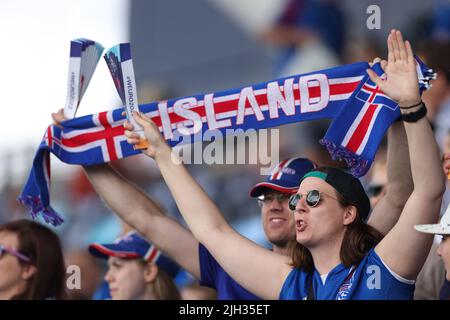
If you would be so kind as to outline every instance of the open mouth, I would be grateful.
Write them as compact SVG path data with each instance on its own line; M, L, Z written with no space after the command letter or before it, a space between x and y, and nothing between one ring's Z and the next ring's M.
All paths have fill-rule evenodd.
M296 223L296 229L298 232L302 232L306 229L307 225L305 221L303 220L297 220Z

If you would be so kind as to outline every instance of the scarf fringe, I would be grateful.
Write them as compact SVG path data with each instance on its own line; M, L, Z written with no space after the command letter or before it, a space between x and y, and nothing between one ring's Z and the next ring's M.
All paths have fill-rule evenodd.
M431 88L432 86L430 83L431 80L433 80L437 79L437 73L433 72L433 70L432 69L428 69L426 70L422 70L423 75L424 76L419 79L419 86L421 90L427 90Z
M39 197L31 196L21 196L16 199L21 203L21 204L29 208L32 219L36 219L39 215L43 218L46 223L49 223L56 227L62 224L65 220L50 206L44 207Z
M355 154L340 145L336 145L333 141L322 139L318 142L326 147L332 158L334 160L340 161L344 160L349 168L352 174L357 177L360 177L367 173L370 168L371 163L367 160L362 158L362 157Z

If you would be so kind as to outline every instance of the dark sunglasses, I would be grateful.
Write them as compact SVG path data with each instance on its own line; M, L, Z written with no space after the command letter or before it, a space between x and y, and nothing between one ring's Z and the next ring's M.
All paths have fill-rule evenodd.
M380 184L372 184L374 185L369 185L367 189L367 194L369 198L374 197L376 197L380 195L384 188L384 185Z
M322 195L326 195L333 199L338 200L338 199L329 195L324 193L317 190L310 190L306 195L305 199L306 203L309 207L315 207L319 204ZM288 203L290 211L295 211L296 208L298 203L304 196L303 194L293 194L290 198Z
M1 257L6 253L8 253L12 255L25 262L31 262L31 260L30 258L15 250L8 248L3 245L0 244L0 257Z

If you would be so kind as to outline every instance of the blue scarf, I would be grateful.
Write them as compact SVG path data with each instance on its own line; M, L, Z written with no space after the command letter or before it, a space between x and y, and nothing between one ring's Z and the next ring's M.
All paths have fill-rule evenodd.
M333 119L330 127L321 143L325 145L334 159L345 160L353 174L358 177L363 175L369 170L380 142L390 124L401 115L397 103L382 93L369 78L365 70L370 66L362 62L300 75L297 75L254 85L215 93L180 98L140 105L140 111L150 117L159 127L169 145L174 146L180 143L180 134L201 136L208 130L217 129L226 135L226 129L258 129L276 127L295 122L323 119ZM46 222L55 225L61 224L64 220L50 207L50 152L66 163L84 165L103 163L141 153L126 142L124 134L122 108L113 110L68 120L61 123L62 129L53 125L48 127L36 153L28 179L18 200L29 207L33 218L41 215ZM417 68L420 90L428 88L428 81L434 77L431 71L418 59ZM379 76L383 73L380 66L376 64L372 68Z

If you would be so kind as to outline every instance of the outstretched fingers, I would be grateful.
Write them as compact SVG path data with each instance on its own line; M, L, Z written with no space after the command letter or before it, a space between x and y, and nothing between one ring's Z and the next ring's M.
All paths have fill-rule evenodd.
M394 62L396 62L400 60L401 59L400 52L400 47L397 39L396 32L395 30L392 30L390 36L392 37L390 37L392 45L393 52L394 58Z
M407 39L405 42L405 44L407 55L407 59L408 63L414 63L414 54L410 43Z
M407 53L405 45L401 32L397 30L396 33L396 41L399 47L399 52L400 58L401 60L406 62L407 60Z
M387 42L388 48L388 62L389 64L393 64L395 61L394 52L393 41L392 37L393 39L392 30L391 32L388 36Z

